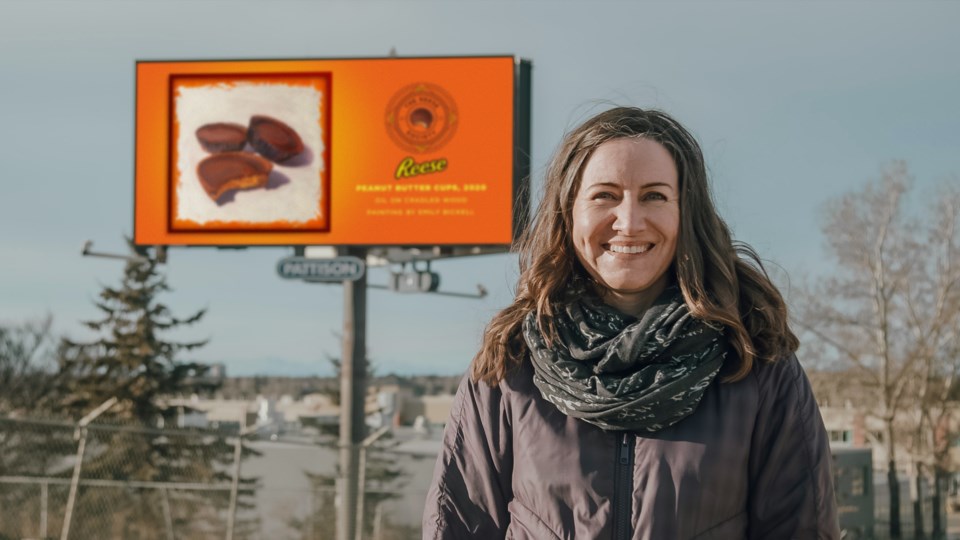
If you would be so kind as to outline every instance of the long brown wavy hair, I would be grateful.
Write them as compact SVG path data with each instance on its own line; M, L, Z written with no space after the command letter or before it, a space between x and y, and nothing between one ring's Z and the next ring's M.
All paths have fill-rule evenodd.
M718 214L711 196L702 151L692 135L665 112L620 106L598 114L566 134L547 168L543 198L530 226L514 247L520 256L520 275L513 303L498 313L489 323L471 367L472 379L496 386L513 367L517 367L529 351L522 335L522 322L529 312L537 313L538 325L548 344L557 338L552 320L557 308L591 289L603 294L602 285L592 279L577 259L571 238L573 203L580 187L582 171L594 150L603 143L617 138L644 138L658 142L669 151L678 170L680 195L680 226L675 257L671 269L692 315L702 320L723 325L736 355L724 367L724 381L739 381L751 371L755 359L771 362L796 350L800 342L789 328L786 303L767 275L756 253L748 245L733 241L728 226Z

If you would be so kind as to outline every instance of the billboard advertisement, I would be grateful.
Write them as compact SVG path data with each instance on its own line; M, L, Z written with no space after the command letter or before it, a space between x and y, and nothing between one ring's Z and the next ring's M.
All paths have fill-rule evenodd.
M521 189L529 170L529 64L509 56L478 57L217 61L140 61L136 67L136 138L134 232L136 244L242 246L265 245L506 245L517 235L527 189Z

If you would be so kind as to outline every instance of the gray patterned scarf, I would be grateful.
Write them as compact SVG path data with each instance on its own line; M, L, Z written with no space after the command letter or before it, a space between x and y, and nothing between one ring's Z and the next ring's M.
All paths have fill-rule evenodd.
M655 432L678 422L694 411L707 388L721 368L729 349L722 330L692 317L677 286L666 289L640 319L620 313L594 297L586 297L568 304L554 319L558 337L552 347L547 347L538 327L535 313L530 313L523 322L523 334L529 348L534 369L534 382L544 397L566 415L584 420L606 430L621 430Z

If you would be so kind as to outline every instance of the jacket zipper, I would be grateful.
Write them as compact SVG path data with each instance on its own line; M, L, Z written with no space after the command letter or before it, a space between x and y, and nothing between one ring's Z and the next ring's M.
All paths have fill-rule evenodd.
M635 439L629 432L623 432L617 445L616 458L616 472L614 482L614 493L612 502L613 534L613 540L629 540L631 536L631 517L633 493L633 454Z

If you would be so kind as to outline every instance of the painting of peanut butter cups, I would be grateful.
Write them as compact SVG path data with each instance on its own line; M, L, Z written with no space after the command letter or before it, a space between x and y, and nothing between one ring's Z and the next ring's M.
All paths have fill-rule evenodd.
M216 76L174 77L172 109L173 157L171 161L172 229L177 230L219 230L246 227L288 229L327 229L325 181L327 137L326 78L319 85L310 77Z

